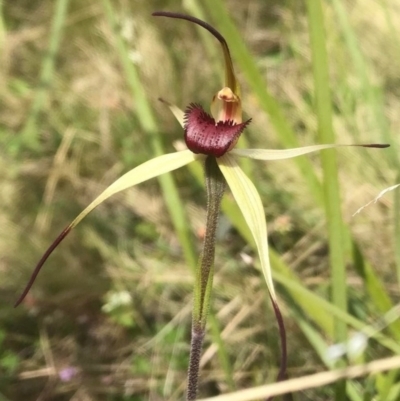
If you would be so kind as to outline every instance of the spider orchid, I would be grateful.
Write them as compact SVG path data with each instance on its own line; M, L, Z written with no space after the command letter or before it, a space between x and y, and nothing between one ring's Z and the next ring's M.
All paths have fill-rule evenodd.
M227 183L255 240L263 274L266 282L280 331L282 348L281 367L278 379L283 378L285 374L286 354L286 342L283 321L278 305L273 283L269 258L266 220L261 199L255 187L239 166L237 158L246 157L252 159L268 161L287 159L326 149L344 146L356 146L382 148L389 146L377 144L357 145L324 144L284 150L260 149L234 149L241 134L250 123L251 118L243 122L240 89L234 71L229 49L227 43L220 33L207 23L193 17L177 13L163 12L155 12L152 16L157 16L183 19L199 25L210 32L221 43L225 64L225 86L212 98L211 116L199 104L191 103L184 112L175 106L167 103L169 107L183 128L187 149L154 158L129 171L114 182L75 218L59 235L40 259L20 297L16 302L16 306L20 304L28 293L45 261L71 230L75 227L93 210L112 195L160 175L170 172L195 161L203 161L205 165L206 184L208 199L207 229L203 251L200 260L196 280L193 319L191 357L189 369L189 378L187 400L196 400L197 381L202 340L204 336L212 283L215 240L215 233L222 195Z

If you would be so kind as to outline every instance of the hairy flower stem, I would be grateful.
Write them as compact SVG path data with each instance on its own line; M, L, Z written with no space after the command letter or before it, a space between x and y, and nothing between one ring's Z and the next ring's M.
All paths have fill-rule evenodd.
M216 233L223 194L226 186L226 182L213 156L208 156L205 162L205 174L207 198L207 213L206 230L202 253L200 257L196 275L194 293L194 303L192 325L192 334L188 374L187 401L192 401L196 400L198 383L200 362L203 340L205 335L205 331L207 315L209 310L214 270L214 262Z
M187 401L195 401L197 397L197 391L199 375L200 363L202 347L204 337L205 333L205 329L199 328L198 329L194 323L192 325L192 335L190 349L190 358L188 372L187 397Z

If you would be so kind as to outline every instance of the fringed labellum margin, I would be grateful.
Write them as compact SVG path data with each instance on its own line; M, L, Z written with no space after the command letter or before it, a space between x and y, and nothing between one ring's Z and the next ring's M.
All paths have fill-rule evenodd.
M242 123L237 124L232 120L220 121L216 122L211 116L204 111L200 105L192 103L186 109L184 117L184 136L187 147L194 153L199 153L218 157L222 156L235 146L241 134L251 121L250 119Z

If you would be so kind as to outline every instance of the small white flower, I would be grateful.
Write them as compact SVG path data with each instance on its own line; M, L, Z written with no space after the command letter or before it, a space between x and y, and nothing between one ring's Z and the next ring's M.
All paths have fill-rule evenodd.
M354 360L363 353L367 346L368 340L367 335L361 332L357 332L352 335L346 343L342 343L334 344L328 347L326 351L325 356L328 360L334 362L346 355L347 355L350 360Z
M356 332L349 340L347 344L347 354L350 359L354 359L361 355L363 353L367 346L368 341L368 337L364 333L360 332Z
M325 354L326 359L333 362L337 361L339 359L346 354L346 346L343 342L338 344L334 344L328 347Z
M131 304L132 300L132 298L129 292L127 291L120 291L118 292L113 292L107 295L107 302L102 306L102 310L106 313L109 313L120 307L126 306Z

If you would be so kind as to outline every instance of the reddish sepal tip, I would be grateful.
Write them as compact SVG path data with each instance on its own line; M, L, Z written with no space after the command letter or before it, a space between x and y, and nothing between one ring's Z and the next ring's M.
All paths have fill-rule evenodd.
M187 108L184 115L184 122L185 142L187 146L193 153L199 154L211 155L217 157L223 156L227 152L234 146L243 131L251 121L251 119L239 124L232 121L220 121L216 122L210 115L206 113L200 105L192 103Z
M34 270L29 280L22 293L14 305L15 308L22 303L32 286L43 265L51 254L56 248L63 240L71 230L73 228L70 224L69 226L67 226L53 242L47 250L39 261Z
M368 145L363 145L364 147L373 148L386 148L390 147L390 144L366 144Z

